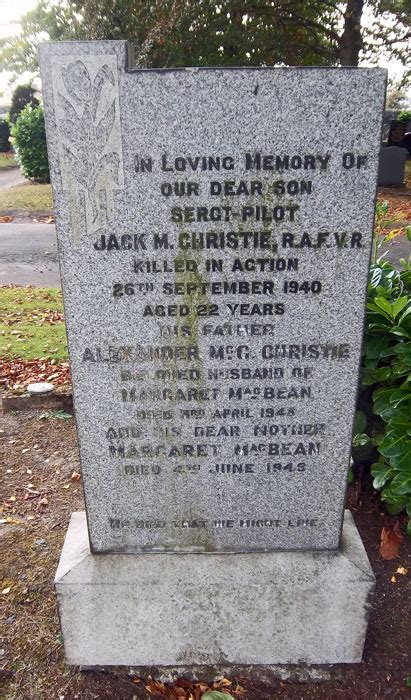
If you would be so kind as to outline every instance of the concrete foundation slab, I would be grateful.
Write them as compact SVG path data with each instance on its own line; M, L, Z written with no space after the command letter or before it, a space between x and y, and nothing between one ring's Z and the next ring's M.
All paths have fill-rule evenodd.
M225 554L137 554L93 555L90 551L85 512L74 513L70 522L55 581L67 663L76 665L91 666L186 667L190 666L229 667L286 664L328 664L361 662L370 603L376 581L350 512L346 510L340 551Z

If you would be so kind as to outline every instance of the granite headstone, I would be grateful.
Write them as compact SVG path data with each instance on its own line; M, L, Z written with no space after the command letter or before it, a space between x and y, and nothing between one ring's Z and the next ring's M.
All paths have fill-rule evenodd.
M378 69L233 69L133 70L125 41L43 45L41 60L48 146L55 201L64 298L88 524L84 513L72 514L55 581L67 663L89 666L122 664L183 674L247 672L276 664L351 663L361 660L374 577L351 514L343 511L360 358L366 284L371 245L385 73Z
M385 72L379 69L301 69L297 68L137 70L128 65L125 42L47 44L42 47L41 62L49 155L55 205L67 329L91 549L96 553L181 552L222 552L336 549L340 541L362 341L365 293L371 247Z

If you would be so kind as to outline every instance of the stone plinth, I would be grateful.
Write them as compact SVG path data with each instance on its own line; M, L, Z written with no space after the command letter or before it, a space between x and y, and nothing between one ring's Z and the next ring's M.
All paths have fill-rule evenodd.
M346 510L340 550L317 552L284 552L231 554L199 554L93 555L90 551L85 512L76 512L72 516L55 580L66 658L69 664L88 666L122 665L143 667L234 666L246 665L355 663L361 661L367 625L368 612L375 581L366 553L350 513Z

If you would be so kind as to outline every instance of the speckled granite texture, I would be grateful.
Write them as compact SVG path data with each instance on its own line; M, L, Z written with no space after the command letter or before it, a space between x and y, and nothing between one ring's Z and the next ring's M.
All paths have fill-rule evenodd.
M75 403L91 545L93 552L216 552L335 549L339 545L357 387L386 74L381 69L245 69L127 70L125 42L60 43L41 46L41 69Z

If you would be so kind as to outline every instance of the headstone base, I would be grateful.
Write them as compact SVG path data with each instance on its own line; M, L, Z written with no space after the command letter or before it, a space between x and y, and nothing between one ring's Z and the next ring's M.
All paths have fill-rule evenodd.
M134 554L94 555L90 552L85 512L73 513L68 530L55 580L67 664L87 666L187 667L192 666L221 667L256 666L282 664L315 664L357 663L361 661L375 578L350 512L346 510L340 550L317 552L288 552L229 554Z

